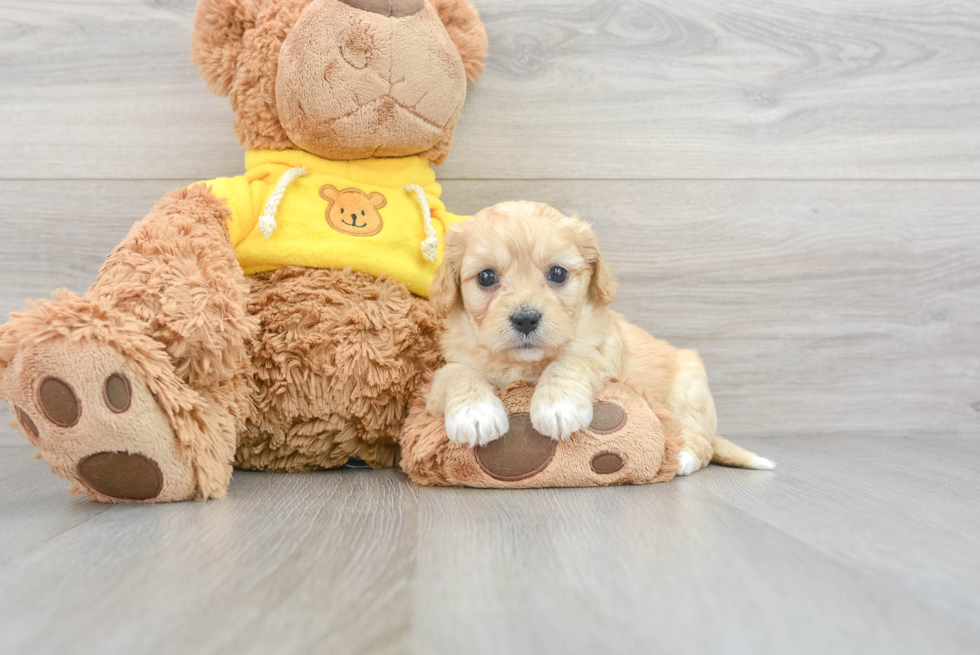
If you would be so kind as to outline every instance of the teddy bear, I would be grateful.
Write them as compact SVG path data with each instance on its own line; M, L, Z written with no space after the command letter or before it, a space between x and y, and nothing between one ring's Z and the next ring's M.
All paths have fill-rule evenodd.
M230 98L238 140L246 149L244 174L195 184L166 194L107 258L91 288L82 296L59 290L52 299L33 302L0 327L0 397L9 403L15 424L55 473L71 481L71 491L105 502L159 502L225 497L233 467L270 471L307 471L363 462L374 468L396 465L399 434L412 401L439 361L440 321L426 299L447 228L462 218L446 211L432 167L447 158L469 82L481 74L488 46L484 29L470 0L199 0L194 22L192 57L211 91Z

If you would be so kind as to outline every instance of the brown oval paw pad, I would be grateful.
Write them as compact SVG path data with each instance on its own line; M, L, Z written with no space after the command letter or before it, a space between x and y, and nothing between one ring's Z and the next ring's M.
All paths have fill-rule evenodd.
M100 452L85 457L77 466L78 473L84 482L98 493L115 498L127 500L149 500L159 495L163 487L163 477L159 467L153 460L141 455L122 452Z
M626 425L627 417L625 410L615 403L607 401L600 401L593 404L593 419L589 427L590 430L599 434L610 434L620 430Z
M618 454L606 451L596 454L591 461L591 467L594 472L598 474L608 474L615 473L624 467L624 459Z
M509 415L510 429L505 435L486 445L475 449L474 456L480 467L492 478L503 481L516 481L532 477L546 468L554 456L558 443L533 429L528 412Z
M129 409L131 402L131 387L127 378L119 373L114 373L107 378L104 384L103 391L104 399L109 409L116 413L123 413Z
M40 437L38 428L35 423L23 410L18 407L16 411L20 424L36 438Z
M43 412L49 421L60 427L71 427L77 423L81 414L81 408L77 397L72 389L66 382L54 377L48 377L43 380L39 389L39 403Z

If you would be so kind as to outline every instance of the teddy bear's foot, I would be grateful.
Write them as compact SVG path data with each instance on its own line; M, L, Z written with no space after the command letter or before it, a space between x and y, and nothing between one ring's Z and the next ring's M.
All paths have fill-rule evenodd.
M195 493L194 470L186 455L179 451L178 442L167 416L150 391L142 373L117 350L96 340L82 340L63 337L46 340L22 349L3 373L0 394L8 400L17 423L55 473L74 482L73 489L102 502L162 502L194 498Z
M536 430L532 416L534 388L519 382L503 392L500 398L509 417L509 430L497 440L474 448L448 441L442 418L426 414L424 397L417 398L401 438L402 452L401 466L415 482L425 485L488 487L498 488L599 486L654 483L671 479L679 468L678 456L683 444L680 432L675 423L664 423L671 416L662 408L653 408L636 392L621 384L608 383L599 393L593 405L589 424L566 440L555 440Z

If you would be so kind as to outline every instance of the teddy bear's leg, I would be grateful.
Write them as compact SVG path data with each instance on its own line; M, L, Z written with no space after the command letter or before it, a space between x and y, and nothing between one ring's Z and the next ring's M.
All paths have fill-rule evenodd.
M145 219L135 225L121 245L109 256L96 282L84 297L59 291L52 300L35 302L0 328L0 397L9 401L18 426L56 473L74 482L73 488L104 502L164 501L223 497L231 474L237 429L243 424L250 400L248 346L257 322L247 314L248 287L229 242L224 204L201 185L168 193Z
M240 440L236 464L243 468L285 471L302 471L340 466L355 456L377 469L397 464L397 440L410 404L424 380L441 364L438 343L442 325L428 301L412 295L403 284L348 270L322 270L293 267L249 278L253 286L251 312L262 321L253 354L254 379L257 386L255 412Z

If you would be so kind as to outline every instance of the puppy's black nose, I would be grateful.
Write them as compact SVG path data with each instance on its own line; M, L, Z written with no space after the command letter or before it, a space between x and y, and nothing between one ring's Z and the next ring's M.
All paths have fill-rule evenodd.
M529 335L536 330L540 322L541 317L541 313L535 310L526 309L515 313L510 316L510 320L515 329L525 335Z

